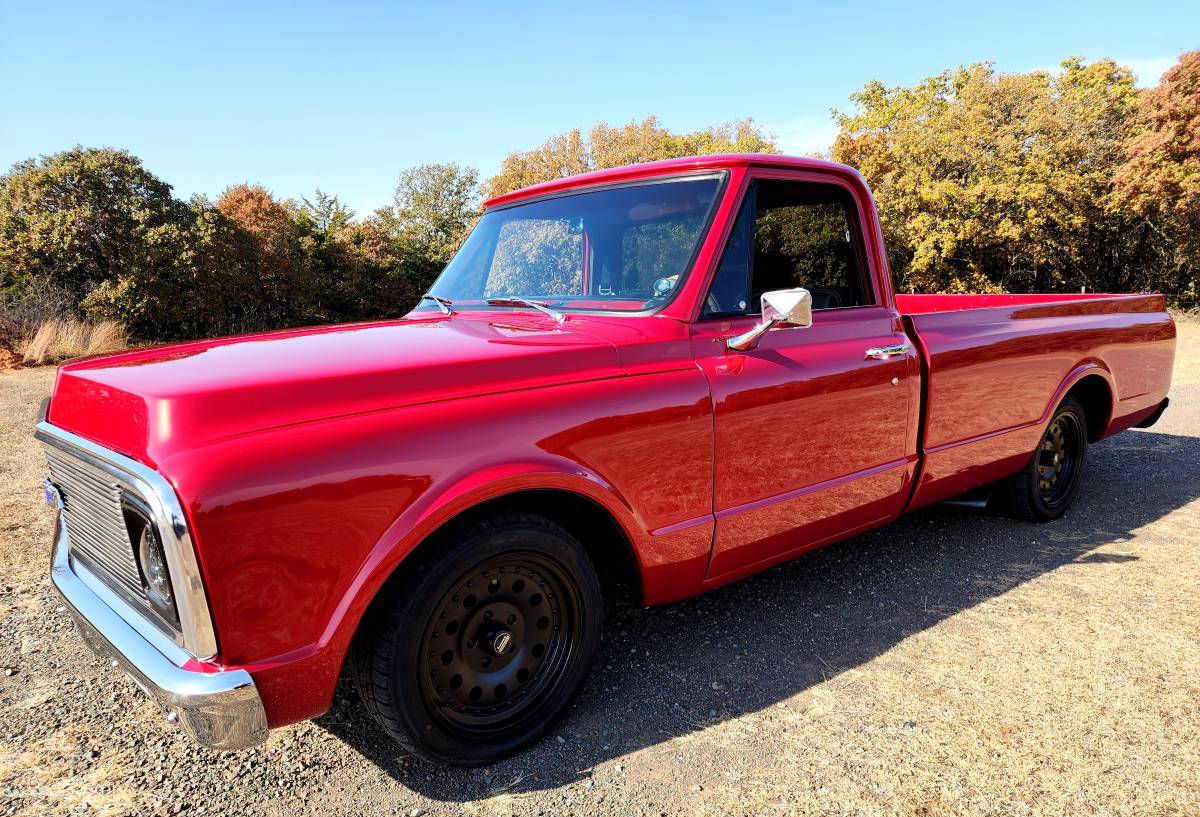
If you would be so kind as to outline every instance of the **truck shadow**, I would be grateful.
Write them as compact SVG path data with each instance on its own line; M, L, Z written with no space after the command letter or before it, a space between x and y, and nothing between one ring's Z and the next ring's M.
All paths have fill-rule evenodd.
M1200 497L1200 438L1134 431L1092 447L1088 477L1075 508L1062 520L1042 526L941 506L907 516L889 527L842 542L700 597L659 608L618 610L609 617L601 651L581 698L539 744L495 766L468 770L431 765L406 756L374 723L349 685L340 687L332 710L316 722L413 791L437 800L455 802L485 798L501 790L516 793L553 788L588 777L596 764L778 703L841 672L869 661L907 638L959 612L1067 564L1123 564L1139 557L1119 547L1138 529Z

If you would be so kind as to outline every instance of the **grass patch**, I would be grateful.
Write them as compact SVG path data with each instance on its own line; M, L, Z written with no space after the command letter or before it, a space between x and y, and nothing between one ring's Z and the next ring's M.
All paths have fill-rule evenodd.
M129 344L128 332L122 325L114 321L102 321L94 323L73 319L51 319L41 323L33 333L17 348L27 365L39 365L59 362L74 357L117 351L126 348Z

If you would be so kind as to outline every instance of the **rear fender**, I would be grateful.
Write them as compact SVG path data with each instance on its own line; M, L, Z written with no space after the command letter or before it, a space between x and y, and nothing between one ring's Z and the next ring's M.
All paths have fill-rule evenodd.
M1111 372L1103 361L1096 359L1090 359L1082 362L1072 369L1052 396L1039 421L1043 433L1050 422L1056 410L1068 393L1085 378L1098 375L1106 384L1109 396L1109 405L1104 421L1095 435L1095 440L1107 436L1112 422L1117 393L1114 379Z

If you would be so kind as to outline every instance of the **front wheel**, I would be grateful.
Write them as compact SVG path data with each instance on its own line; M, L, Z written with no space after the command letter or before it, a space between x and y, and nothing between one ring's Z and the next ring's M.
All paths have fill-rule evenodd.
M351 667L364 702L391 737L411 752L428 759L460 765L478 765L498 760L536 739L567 706L581 687L599 641L601 625L600 587L596 572L582 546L562 528L543 518L527 514L505 513L460 526L441 537L436 551L385 598L356 642Z
M1088 440L1086 416L1081 404L1074 397L1066 397L1058 407L1029 463L1007 482L1008 506L1016 516L1030 521L1043 522L1059 518L1068 510L1077 495L1086 467Z

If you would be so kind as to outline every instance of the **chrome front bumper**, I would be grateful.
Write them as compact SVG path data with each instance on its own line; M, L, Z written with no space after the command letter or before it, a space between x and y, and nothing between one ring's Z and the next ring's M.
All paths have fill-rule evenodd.
M253 747L263 742L267 734L267 723L262 701L252 678L245 670L201 671L184 668L167 656L112 608L73 568L68 553L66 526L56 523L52 578L53 585L72 615L85 642L102 658L121 668L153 699L165 710L169 721L181 723L200 745L217 749L237 749Z

